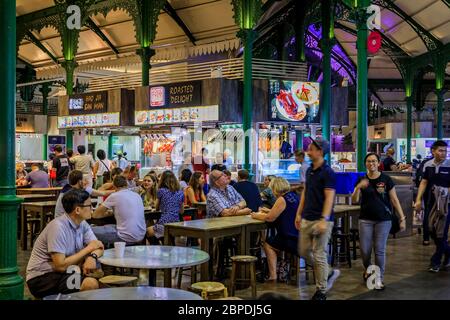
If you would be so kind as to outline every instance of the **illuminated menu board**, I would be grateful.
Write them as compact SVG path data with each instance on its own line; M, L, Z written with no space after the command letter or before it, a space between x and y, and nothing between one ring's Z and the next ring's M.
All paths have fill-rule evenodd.
M90 114L84 115L66 116L62 116L58 117L58 129L73 128L93 127L106 126L120 126L120 112L115 113L108 113Z
M218 121L219 119L218 105L211 106L207 106L183 108L166 109L146 110L135 111L135 125L159 124L170 123L190 122L199 121Z

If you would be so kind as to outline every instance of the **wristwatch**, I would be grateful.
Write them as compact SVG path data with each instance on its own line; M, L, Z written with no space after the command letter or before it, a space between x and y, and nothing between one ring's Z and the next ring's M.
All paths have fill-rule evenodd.
M89 253L91 254L87 255L93 258L97 261L98 261L98 257L97 254L93 253Z

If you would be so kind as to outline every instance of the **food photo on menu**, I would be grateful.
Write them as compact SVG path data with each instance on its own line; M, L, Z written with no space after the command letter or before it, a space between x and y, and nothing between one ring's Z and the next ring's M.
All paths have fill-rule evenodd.
M174 109L173 112L173 122L180 122L181 120L181 110L179 109Z
M157 110L156 117L156 123L164 123L164 111L162 108L161 110Z
M173 117L173 110L171 109L165 109L164 112L164 122L166 123L170 123L174 121L172 121Z
M150 124L152 124L156 123L157 112L155 111L150 111L149 114L148 119L150 120L148 120Z
M181 121L189 121L190 119L190 109L188 108L182 108L181 111Z
M287 121L308 122L312 123L319 122L319 98L320 88L319 83L307 82L270 80L269 90L271 118Z

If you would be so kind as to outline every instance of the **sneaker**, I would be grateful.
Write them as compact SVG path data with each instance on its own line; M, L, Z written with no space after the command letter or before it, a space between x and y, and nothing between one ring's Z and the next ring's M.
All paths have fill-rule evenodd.
M375 283L374 291L375 290L381 291L385 289L385 286L381 279L377 279Z
M436 273L439 272L440 268L440 266L429 266L431 267L427 270L430 272Z
M331 273L328 275L327 284L327 291L331 289L333 285L336 280L340 275L341 274L340 270L336 269L333 269Z
M325 300L327 299L326 294L318 290L317 290L311 299L312 300Z
M430 241L424 240L423 242L423 246L429 246L430 245Z

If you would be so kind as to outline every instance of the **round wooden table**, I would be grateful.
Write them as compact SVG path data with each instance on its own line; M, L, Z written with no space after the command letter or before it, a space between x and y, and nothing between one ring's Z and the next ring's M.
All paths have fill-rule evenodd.
M156 286L156 269L168 269L194 266L207 262L210 258L209 254L201 250L186 247L170 246L155 246L130 246L125 248L124 256L121 258L115 258L115 248L111 249L105 250L103 256L98 259L103 264L115 267L138 269L140 270L140 278L148 277L150 286Z
M85 291L68 294L54 295L45 297L44 300L202 300L200 296L191 292L177 289L167 288L162 288L143 286L137 287L125 287L109 288Z

